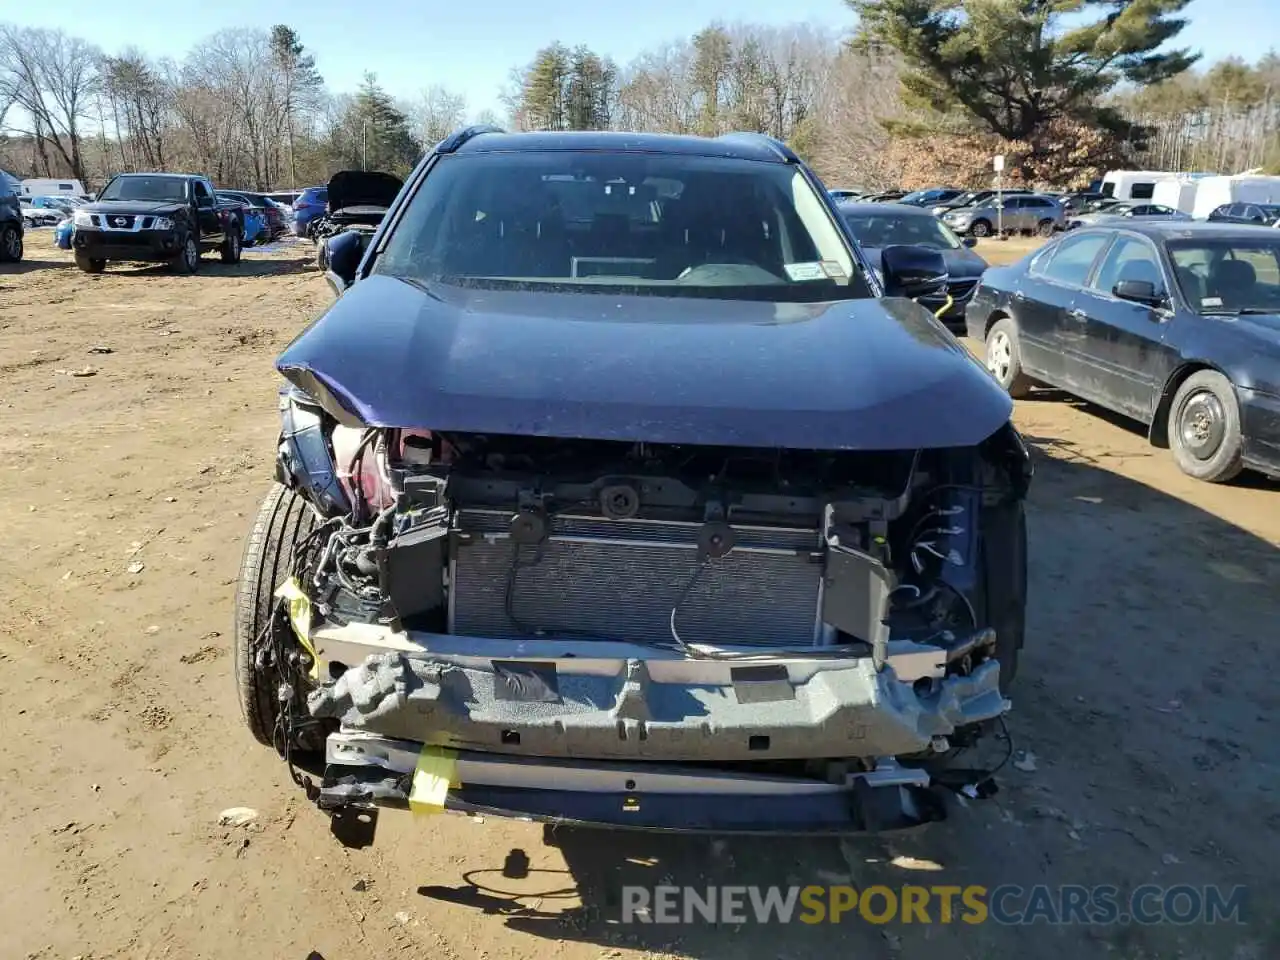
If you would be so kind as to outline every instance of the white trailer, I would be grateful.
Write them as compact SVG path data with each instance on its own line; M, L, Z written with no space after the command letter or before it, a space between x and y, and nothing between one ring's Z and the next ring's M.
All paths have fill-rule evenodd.
M53 178L34 178L21 181L21 197L49 196L74 197L80 198L87 197L83 184L78 180L67 178L63 179Z
M1153 203L1169 207L1189 215L1193 214L1200 179L1185 176L1174 179L1157 180L1152 198Z
M1186 176L1186 173L1166 171L1128 171L1118 170L1105 173L1100 192L1109 199L1122 200L1153 200L1156 186L1159 182Z

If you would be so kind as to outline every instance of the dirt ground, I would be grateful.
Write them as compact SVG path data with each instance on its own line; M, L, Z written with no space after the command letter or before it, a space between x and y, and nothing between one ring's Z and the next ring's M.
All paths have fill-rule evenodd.
M1278 750L1271 724L1280 711L1280 689L1270 671L1280 613L1280 486L1255 479L1220 488L1189 481L1130 424L1052 393L1018 404L1017 421L1036 448L1037 474L1030 502L1031 590L1028 640L1009 723L1022 761L1003 770L997 798L968 804L923 832L892 840L712 840L565 830L549 835L527 823L383 814L372 846L342 846L269 750L256 746L239 722L228 652L234 578L248 521L269 483L276 431L274 355L330 297L301 244L247 254L237 268L209 262L192 278L154 268L113 268L100 277L80 274L44 230L30 232L26 263L0 266L0 721L4 747L0 767L0 958L334 959L404 956L444 958L813 957L1083 960L1088 957L1259 960L1280 956ZM620 926L616 921L622 884L904 884L1248 884L1246 925L1130 926L869 925L857 919L837 926ZM240 805L260 812L249 827L219 827L219 812ZM527 879L502 877L511 850L531 861ZM1027 245L985 245L1004 260Z

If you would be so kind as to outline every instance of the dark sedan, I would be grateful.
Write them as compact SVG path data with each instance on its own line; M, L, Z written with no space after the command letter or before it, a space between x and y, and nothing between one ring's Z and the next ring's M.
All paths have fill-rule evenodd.
M1129 222L1080 228L1013 265L988 270L967 309L968 335L986 342L986 367L1013 397L1024 396L1036 384L1055 387L1145 423L1153 445L1171 448L1178 466L1191 477L1213 482L1228 481L1246 467L1280 478L1280 232L1267 228L1211 223Z
M1273 226L1280 225L1280 204L1242 203L1224 204L1212 211L1206 218L1210 221Z
M952 329L962 330L965 320L965 308L988 263L970 249L977 241L960 238L927 209L898 203L845 203L838 204L838 209L871 262L878 265L883 247L894 245L911 245L928 247L942 252L948 268L949 279L946 295L935 299L923 298L919 301L934 312L945 304L947 294L954 301L940 319Z

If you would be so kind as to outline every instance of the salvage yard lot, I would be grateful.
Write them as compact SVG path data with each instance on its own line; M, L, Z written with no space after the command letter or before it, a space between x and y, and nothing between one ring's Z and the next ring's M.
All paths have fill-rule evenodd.
M81 275L45 231L30 232L27 262L0 270L0 694L3 698L4 759L0 761L1 957L304 960L312 949L328 960L399 956L453 958L652 956L795 958L814 956L1071 960L1093 957L1261 959L1280 956L1278 747L1273 725L1280 693L1272 668L1280 613L1280 486L1251 478L1224 488L1190 481L1132 425L1051 393L1018 404L1017 422L1037 451L1029 518L1031 545L1028 638L1010 721L1020 760L1000 773L1001 793L915 835L887 840L719 840L558 830L549 846L541 828L522 823L383 815L372 847L343 848L270 751L258 747L240 724L228 658L232 595L243 535L270 477L276 430L274 355L330 297L302 243L247 254L234 268L207 261L194 278L143 267ZM855 917L833 927L618 926L622 885L926 884L1249 885L1246 925L1129 927L872 926ZM249 827L219 827L219 811L241 805L259 812ZM511 850L528 854L528 877L501 876ZM983 247L990 260L1021 255L1028 240Z

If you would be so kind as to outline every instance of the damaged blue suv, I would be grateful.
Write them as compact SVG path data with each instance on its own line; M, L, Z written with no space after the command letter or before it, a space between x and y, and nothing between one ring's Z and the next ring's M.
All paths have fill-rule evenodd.
M409 178L376 231L341 232L325 241L335 302L282 352L278 472L246 542L236 607L234 668L244 717L253 735L291 760L310 752L324 771L309 793L327 811L392 806L494 813L558 822L717 832L877 831L911 826L944 815L943 788L975 788L987 773L954 768L955 753L1002 726L1025 629L1027 449L1010 423L1011 400L917 299L945 290L946 269L938 250L889 245L869 264L814 174L782 143L754 134L706 138L612 133L515 133L471 127L442 141Z

